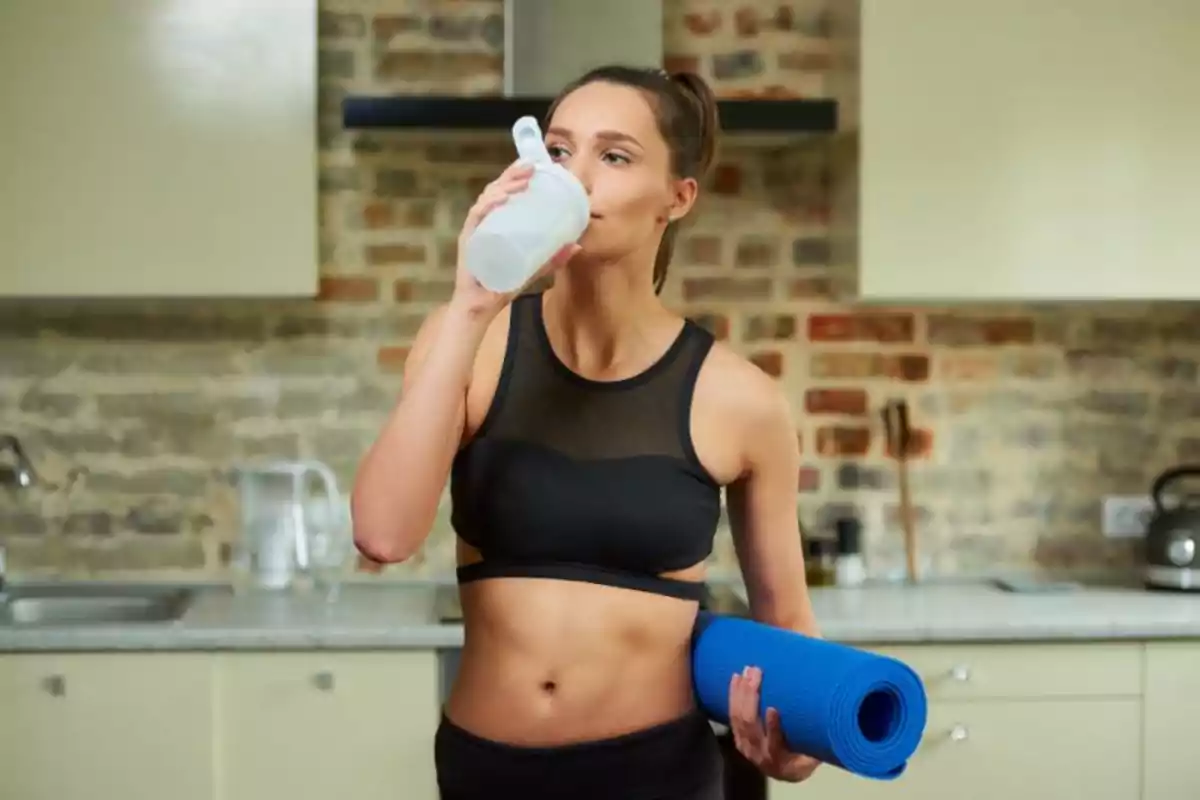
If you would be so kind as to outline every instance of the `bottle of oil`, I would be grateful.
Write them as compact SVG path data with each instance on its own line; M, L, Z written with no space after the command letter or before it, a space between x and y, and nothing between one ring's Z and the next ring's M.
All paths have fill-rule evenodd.
M806 582L809 587L823 587L835 585L835 568L834 543L826 539L815 537L805 541L805 572Z

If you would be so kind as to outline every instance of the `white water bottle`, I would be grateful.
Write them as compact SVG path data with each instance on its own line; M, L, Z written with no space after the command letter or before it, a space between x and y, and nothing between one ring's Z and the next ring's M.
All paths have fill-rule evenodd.
M586 191L576 177L552 160L545 146L539 125L533 117L526 116L518 120L512 128L513 138L519 157L535 168L526 189L510 196L506 202L490 211L472 233L464 246L463 255L466 268L485 288L493 292L506 293L519 290L562 248L577 241L590 221L590 206Z

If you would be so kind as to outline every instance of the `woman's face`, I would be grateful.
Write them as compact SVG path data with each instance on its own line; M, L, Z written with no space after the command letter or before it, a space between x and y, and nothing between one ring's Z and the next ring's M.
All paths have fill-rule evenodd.
M574 174L588 191L591 203L592 219L580 242L584 256L611 262L643 249L653 253L668 221L686 214L695 198L696 183L693 179L676 180L671 173L671 153L658 127L650 101L640 89L594 81L575 90L561 100L546 130L546 144L552 158Z

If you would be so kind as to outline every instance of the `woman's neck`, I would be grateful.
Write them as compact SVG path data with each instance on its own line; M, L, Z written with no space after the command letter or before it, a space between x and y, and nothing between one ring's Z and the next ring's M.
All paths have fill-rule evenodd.
M648 265L640 265L636 268L621 264L594 265L582 262L569 265L554 275L554 285L546 292L544 314L547 328L562 356L572 365L587 373L600 373L638 355L647 338L667 315L653 288Z

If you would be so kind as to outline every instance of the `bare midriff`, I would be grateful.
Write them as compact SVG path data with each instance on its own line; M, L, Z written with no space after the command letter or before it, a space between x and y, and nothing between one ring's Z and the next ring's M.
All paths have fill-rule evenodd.
M690 670L690 642L697 609L697 602L628 589L566 580L515 577L482 580L460 586L466 638L457 679L444 709L449 720L481 737L519 746L544 747L610 738L678 719L695 707ZM702 566L665 576L701 580Z

